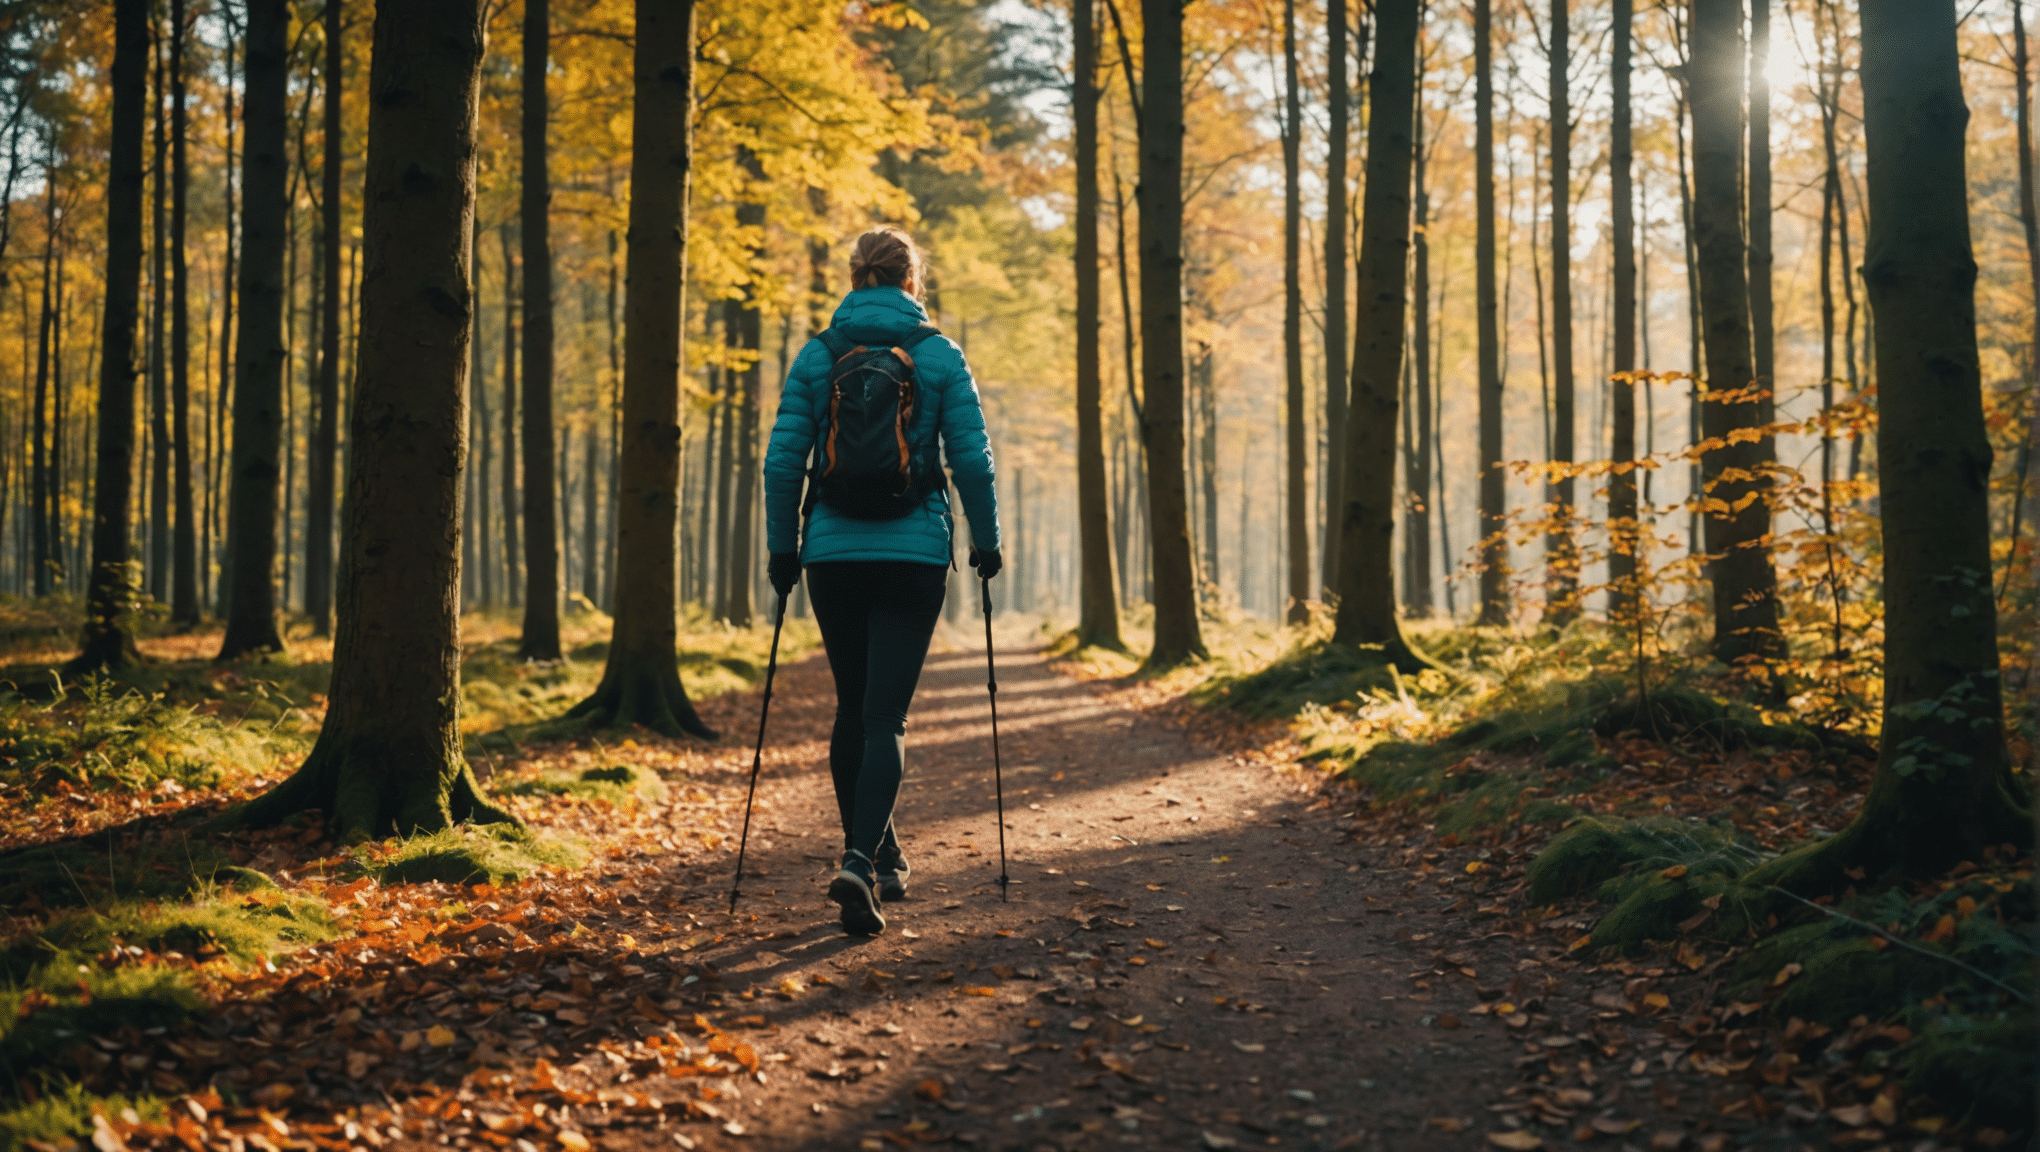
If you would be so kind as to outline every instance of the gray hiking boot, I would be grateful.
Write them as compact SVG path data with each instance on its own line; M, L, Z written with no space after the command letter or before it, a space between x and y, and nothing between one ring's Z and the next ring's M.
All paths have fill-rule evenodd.
M884 931L885 921L880 911L880 896L875 886L875 872L870 859L854 849L845 851L842 867L830 885L827 894L829 899L841 907L841 924L849 934L876 936Z
M882 900L888 903L901 901L907 898L906 883L911 873L911 869L905 860L903 854L897 847L891 848L881 847L875 863L877 890Z

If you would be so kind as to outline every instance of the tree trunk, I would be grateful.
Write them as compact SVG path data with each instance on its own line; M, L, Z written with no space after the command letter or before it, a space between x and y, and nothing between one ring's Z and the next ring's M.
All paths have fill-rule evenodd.
M1100 281L1098 165L1098 112L1100 89L1096 80L1097 36L1095 0L1072 0L1073 50L1073 128L1076 175L1075 206L1075 248L1077 483L1080 569L1078 643L1123 651L1113 558L1104 455L1100 344Z
M1216 351L1208 342L1200 340L1193 370L1194 401L1197 415L1198 471L1201 498L1203 570L1200 575L1201 583L1215 592L1222 584L1219 561L1218 502L1218 433L1215 366Z
M51 363L51 339L54 325L53 278L57 247L57 206L56 179L46 179L46 237L38 329L31 434L29 519L32 569L29 584L35 597L49 595L55 556L52 511L55 505L51 463L45 446L49 441L48 403ZM25 315L26 293L22 297Z
M1384 659L1410 672L1424 666L1404 641L1397 617L1392 557L1395 522L1396 431L1400 372L1405 352L1417 39L1421 0L1377 0L1375 66L1371 84L1356 295L1361 307L1356 326L1346 465L1338 546L1340 583L1334 643L1379 646Z
M495 593L497 533L491 512L490 494L492 433L494 426L491 421L486 383L486 369L489 362L485 346L486 325L480 322L482 232L477 211L470 232L470 265L477 320L472 330L470 393L473 403L473 419L479 445L470 470L474 473L478 508L477 587L482 608L494 608L498 603Z
M1182 172L1184 124L1183 93L1183 13L1179 0L1143 0L1144 91L1138 187L1143 434L1149 473L1148 502L1153 558L1154 639L1148 665L1160 669L1207 656L1199 621L1184 464L1184 359L1182 343Z
M1736 439L1763 423L1752 356L1750 307L1741 221L1742 71L1744 61L1739 0L1693 0L1692 12L1693 210L1706 367L1702 427L1708 447L1702 458L1706 537L1714 602L1713 654L1724 663L1766 658L1781 650L1775 572L1765 542L1771 526L1767 502L1770 438Z
M1635 462L1635 394L1637 306L1631 88L1633 0L1613 0L1612 29L1613 46L1610 163L1613 241L1613 344L1611 472L1609 480L1609 617L1618 621L1633 611L1640 595L1636 583L1638 536L1637 472L1624 466Z
M1874 354L1879 391L1878 470L1884 540L1885 641L1884 728L1872 786L1855 820L1838 835L1753 873L1750 881L1774 883L1805 897L1843 887L1850 867L1869 868L1874 883L1930 878L2000 842L2031 843L2024 791L2011 774L2004 733L1990 554L1988 489L1992 458L1983 415L1974 301L1977 272L1969 231L1964 145L1967 121L1953 7L1905 0L1863 0L1861 64L1870 216L1865 269L1875 327Z
M1285 618L1289 624L1307 624L1316 582L1310 564L1310 492L1308 484L1306 406L1302 353L1300 136L1301 132L1300 84L1295 31L1295 0L1283 0L1283 36L1285 99L1281 138L1284 172L1284 282L1283 341L1285 377L1285 436L1286 456L1285 515L1288 562L1288 591Z
M720 402L716 405L715 506L715 530L711 543L713 569L708 578L713 588L713 618L720 621L730 620L729 552L732 530L732 501L734 485L734 430L738 414L734 398L739 386L736 373L726 367L721 370ZM725 325L725 347L734 343L730 329Z
M608 357L610 372L609 466L608 479L608 518L604 533L606 557L602 590L598 602L606 612L614 614L617 565L618 510L621 496L622 385L623 379L619 313L620 281L617 232L613 228L608 231L607 306ZM681 420L677 425L680 434L682 459L679 465L684 471L685 423Z
M235 213L234 95L235 69L234 37L237 27L230 7L226 9L227 41L225 52L226 82L223 86L224 181L223 274L219 285L222 314L219 342L220 365L216 383L213 470L208 478L208 501L213 507L208 526L211 530L223 510L228 452L227 434L230 406L225 393L235 377L234 342L234 290L237 283ZM222 550L218 556L208 555L208 563L218 563L220 570L216 586L215 610L225 617L230 603L231 532L221 525L218 535Z
M512 225L507 220L497 228L503 268L503 327L502 384L503 408L499 424L502 442L498 447L501 459L500 494L503 540L503 567L505 602L512 607L521 604L523 585L520 579L520 530L521 510L518 490L517 383L517 358L520 345L517 328L517 281Z
M1323 273L1325 297L1323 317L1325 368L1325 425L1326 447L1320 587L1328 591L1337 586L1338 549L1336 545L1344 468L1346 410L1350 385L1347 356L1347 287L1349 190L1347 176L1347 156L1351 105L1347 68L1347 0L1327 0L1327 83L1328 125Z
M306 608L318 636L332 635L333 522L336 481L341 338L342 202L342 96L344 80L342 13L344 0L326 0L324 14L325 33L321 244L323 276L321 334L314 422L310 438L305 585Z
M601 575L599 483L600 472L598 454L601 438L599 427L591 423L585 435L583 476L582 573L581 594L590 604L600 607L603 603L601 596Z
M284 373L287 357L283 336L285 237L288 213L288 0L249 0L247 11L244 171L240 282L241 320L236 356L230 509L230 603L220 659L284 648L278 628L275 578Z
M732 515L724 566L726 585L726 619L738 627L749 627L753 617L752 593L755 571L754 519L758 471L758 435L760 415L762 321L756 291L766 253L756 248L749 253L747 280L741 296L725 302L729 346L739 351L744 366L729 372L736 423L731 458L734 469ZM764 235L766 211L764 203L747 200L739 204L735 215L738 227L748 235ZM754 153L743 147L738 161L751 177L750 197L762 195L763 168Z
M525 0L522 112L523 157L520 219L523 247L523 501L525 576L524 614L518 656L527 660L558 660L561 654L559 635L559 535L556 522L553 435L554 329L549 222L550 185L549 178L547 73L549 50L549 0Z
M679 409L688 186L692 155L694 0L638 0L634 52L634 103L624 359L621 497L617 504L616 599L613 634L603 678L595 693L569 712L597 727L641 725L662 734L716 737L697 717L678 675L675 580L681 426Z
M1433 611L1430 540L1431 438L1431 307L1430 296L1429 193L1427 180L1426 127L1423 110L1424 56L1420 34L1412 99L1413 212L1412 294L1414 298L1413 342L1410 354L1411 411L1405 411L1404 423L1407 428L1405 490L1408 521L1405 532L1405 551L1408 574L1403 598L1412 617L1428 617Z
M146 585L150 597L166 604L169 598L171 559L169 405L167 372L168 252L168 213L170 170L165 106L168 96L168 76L161 31L152 12L151 22L157 43L153 54L155 81L152 103L154 195L150 203L152 220L148 379L150 425Z
M187 627L198 624L201 616L190 428L190 326L186 246L188 177L187 146L188 129L185 54L187 32L184 0L170 0L171 165L171 211L169 231L171 274L170 333L171 477L173 512L170 603L172 622Z
M362 330L365 334L351 409L345 526L329 708L317 743L299 771L238 813L239 822L260 827L311 807L323 810L341 840L429 832L460 822L515 821L488 802L462 755L459 727L459 487L464 466L469 335L475 323L468 230L475 196L475 116L484 36L478 0L386 0L377 7L371 68L368 154L364 184Z
M1746 178L1748 247L1747 254L1752 331L1752 352L1755 381L1759 388L1760 423L1768 425L1775 421L1775 351L1771 185L1770 92L1766 71L1770 50L1770 0L1749 0L1749 65L1747 71L1747 174ZM1770 446L1775 459L1774 442L1767 436L1764 443Z
M132 498L137 319L143 251L144 137L147 114L150 21L149 0L116 0L114 7L114 51L111 80L106 256L93 504L92 568L89 577L81 653L66 666L71 675L122 667L137 659L130 616L136 591L130 567L130 502Z
M1476 221L1479 497L1480 625L1505 627L1512 619L1505 479L1503 468L1503 394L1500 363L1495 225L1492 0L1474 0Z
M2032 73L2023 11L2023 0L2016 0L2012 3L2014 22L2017 161L2022 232L2026 251L2032 322L2025 367L2029 383L2040 378L2040 204L2036 202L2031 114L2032 98ZM2028 400L2028 426L2021 444L2017 464L2020 489L2014 506L2023 501L2026 518L2040 529L2040 502L2025 496L2036 438L2040 438L2040 402ZM2016 548L2007 559L2007 580L2017 559ZM2033 671L2028 669L2027 692L2034 691ZM2020 529L2015 510L2012 537L2015 542ZM2029 553L2040 544L2040 539L2028 544ZM1835 197L1839 200L1839 181ZM2029 561L2028 572L2034 571Z
M1571 145L1569 0L1551 0L1548 68L1550 111L1551 281L1551 341L1553 372L1550 417L1552 424L1550 459L1555 468L1568 469L1574 460L1576 416L1573 341L1573 315L1570 270ZM1552 525L1546 539L1546 596L1544 622L1561 627L1576 616L1579 563L1574 535L1576 480L1564 471L1551 481L1546 491Z

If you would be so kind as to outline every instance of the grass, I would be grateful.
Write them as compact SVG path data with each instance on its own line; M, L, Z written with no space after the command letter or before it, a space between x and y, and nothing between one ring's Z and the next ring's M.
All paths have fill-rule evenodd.
M360 845L351 854L358 872L384 885L439 881L451 884L508 884L546 870L578 868L587 859L587 852L572 840L530 832L507 824L478 826L463 825L430 834Z

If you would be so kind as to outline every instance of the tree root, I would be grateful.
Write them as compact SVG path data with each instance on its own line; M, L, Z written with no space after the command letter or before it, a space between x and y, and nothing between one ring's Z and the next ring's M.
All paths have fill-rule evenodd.
M625 728L636 726L670 737L688 735L707 740L719 739L719 734L700 720L679 678L677 664L669 657L664 660L619 656L612 659L596 692L567 711L566 718L586 720L589 728Z

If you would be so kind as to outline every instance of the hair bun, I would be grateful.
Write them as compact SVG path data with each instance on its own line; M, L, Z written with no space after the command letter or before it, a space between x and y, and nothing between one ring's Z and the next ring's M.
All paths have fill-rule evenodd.
M891 225L880 225L860 235L854 245L851 257L852 288L875 286L897 287L917 295L922 279L923 258L911 237L903 230Z

